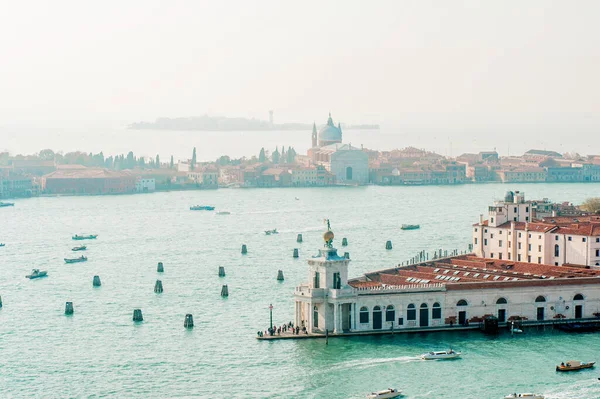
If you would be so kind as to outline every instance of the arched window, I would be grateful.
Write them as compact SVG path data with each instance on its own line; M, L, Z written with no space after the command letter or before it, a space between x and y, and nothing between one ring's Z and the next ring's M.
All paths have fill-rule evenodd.
M467 306L468 304L466 300L462 299L458 301L457 306Z
M432 313L432 319L441 319L441 307L439 303L437 302L433 304Z
M420 306L420 308L426 308L429 306L425 303L422 303Z
M388 305L386 308L386 322L393 322L395 319L395 309L393 305Z
M541 302L546 302L546 300L544 296L538 296L535 300L536 303Z
M496 301L496 304L507 304L507 300L505 298L501 297Z
M573 300L577 301L578 300L584 300L584 298L582 294L576 294L573 299Z
M555 244L554 249L554 256L557 257L559 256L560 252L560 248L558 244Z
M363 306L363 307L360 308L359 317L360 315L360 323L369 323L369 313L368 308Z
M407 320L416 320L416 309L414 304L409 304L407 308Z
M316 328L320 327L318 325L319 318L318 307L316 306L314 306L313 311L313 324L315 328Z

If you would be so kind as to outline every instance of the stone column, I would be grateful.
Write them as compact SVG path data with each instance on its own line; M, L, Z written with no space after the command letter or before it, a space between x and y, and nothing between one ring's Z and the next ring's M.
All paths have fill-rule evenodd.
M335 303L333 307L334 310L333 315L333 333L337 333L338 331L338 318L339 314L338 310L339 304Z

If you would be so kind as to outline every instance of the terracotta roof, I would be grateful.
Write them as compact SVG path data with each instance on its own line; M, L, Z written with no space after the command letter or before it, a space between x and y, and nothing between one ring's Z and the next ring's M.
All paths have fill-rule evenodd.
M78 179L83 178L87 179L98 178L119 178L129 176L129 173L125 173L99 168L85 168L83 169L77 168L75 169L59 169L51 173L44 176L44 178L49 179Z

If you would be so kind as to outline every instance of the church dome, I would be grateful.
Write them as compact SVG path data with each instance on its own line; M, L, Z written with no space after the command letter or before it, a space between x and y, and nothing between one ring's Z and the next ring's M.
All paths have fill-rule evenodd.
M340 127L336 127L334 124L330 113L327 123L324 127L319 130L318 136L319 142L323 144L340 143L342 142L342 132Z

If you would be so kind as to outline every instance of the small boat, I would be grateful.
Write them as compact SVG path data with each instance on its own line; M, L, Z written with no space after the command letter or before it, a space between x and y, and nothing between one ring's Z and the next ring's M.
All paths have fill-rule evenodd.
M230 215L230 212L228 211L221 211L216 213L218 215Z
M447 351L434 351L427 353L421 355L421 359L426 360L438 360L438 359L442 360L455 359L460 357L461 356L461 352L457 352L451 349Z
M68 259L69 258L64 258L65 263L75 263L84 262L88 260L87 257L83 256L82 256L78 258L74 258Z
M576 371L584 369L593 368L595 363L596 362L582 362L574 360L569 360L569 361L561 363L562 364L556 366L556 371L566 372L567 371Z
M295 200L299 200L299 198L297 197L295 197Z
M96 239L98 235L77 235L77 234L72 237L73 240L81 240L92 239Z
M14 203L2 202L0 202L0 207L5 207L14 206Z
M531 399L545 399L545 396L541 394L531 393L512 393L514 394L507 395L503 398L506 399L522 398Z
M278 233L277 229L272 229L274 230L269 230L265 231L266 236L267 235L278 234Z
M4 247L6 245L4 243L0 243L0 247Z
M518 334L523 333L523 330L515 327L513 328L511 328L510 332L513 334Z
M77 246L72 248L72 251L84 251L88 248L84 245L80 246Z
M201 210L206 210L211 211L215 209L215 207L213 206L209 206L195 205L197 206L192 206L191 205L190 210L194 211Z
M31 274L29 275L24 276L29 279L33 279L47 276L47 271L41 271L38 269L33 269Z
M415 230L420 228L420 225L402 224L401 229L404 230Z
M395 398L401 395L402 394L401 390L390 388L384 390L373 392L367 395L367 399L380 399Z

